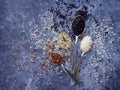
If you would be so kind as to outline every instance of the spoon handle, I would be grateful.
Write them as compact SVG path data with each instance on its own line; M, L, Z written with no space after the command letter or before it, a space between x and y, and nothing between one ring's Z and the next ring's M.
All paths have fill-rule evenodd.
M76 65L76 58L77 50L78 38L80 36L76 36L75 39L75 43L73 52L72 61L72 70L73 72L76 68L75 63Z

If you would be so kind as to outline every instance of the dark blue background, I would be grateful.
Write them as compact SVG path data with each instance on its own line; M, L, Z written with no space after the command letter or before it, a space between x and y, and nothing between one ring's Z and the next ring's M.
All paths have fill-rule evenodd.
M119 90L120 88L120 0L0 0L0 90ZM94 47L90 54L85 57L89 58L83 61L83 65L81 73L81 76L83 79L84 84L82 85L70 86L70 77L65 74L64 72L60 73L60 72L54 73L47 76L41 74L41 70L37 66L37 62L43 60L43 52L38 49L35 44L36 40L43 38L44 41L45 36L42 34L35 34L39 37L35 39L30 39L32 33L36 30L39 30L37 32L49 33L47 38L51 37L49 34L50 31L46 32L47 31L43 32L42 27L42 22L43 22L42 18L48 17L50 18L54 17L54 22L52 23L57 23L57 27L56 31L58 32L62 29L68 32L68 29L71 33L71 22L75 16L75 12L81 9L84 5L88 8L88 12L92 14L96 18L100 24L99 28L95 28L91 26L94 21L91 17L88 20L86 29L86 33L92 36L95 42ZM18 65L31 59L31 55L33 55L34 51L38 53L41 57L36 63L35 65L23 66L22 69L32 69L33 71L37 71L37 75L29 74L23 71L19 71ZM61 15L65 15L66 19L58 17L60 15L56 15L55 11L45 14L53 7L56 11L60 11ZM17 59L13 58L13 54L17 52ZM31 48L30 54L27 54L29 45ZM109 32L105 29L105 25L107 28L112 27ZM45 21L49 23L48 27L52 26L48 19ZM74 4L76 7L70 7L70 4ZM61 20L64 24L58 24ZM31 22L35 22L35 24L31 26ZM15 51L17 47L19 47L19 51ZM21 44L22 43L25 45L21 46ZM100 42L102 39L102 45ZM105 19L109 19L108 21ZM98 77L96 75L97 73Z

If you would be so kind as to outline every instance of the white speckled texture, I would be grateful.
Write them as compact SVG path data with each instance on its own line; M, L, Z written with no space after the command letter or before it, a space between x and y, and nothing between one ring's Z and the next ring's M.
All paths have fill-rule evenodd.
M0 0L0 90L119 90L120 86L120 29L120 5L120 0ZM72 21L75 17L75 12L81 9L84 6L86 6L89 14L92 14L97 20L99 24L98 27L94 19L90 15L86 22L85 33L91 36L93 40L93 46L90 52L85 54L85 58L82 63L80 76L83 82L79 85L71 86L70 83L70 77L61 69L63 68L58 68L54 65L48 64L50 62L50 58L47 57L48 54L46 50L47 47L46 44L52 37L56 37L60 31L64 31L69 33L72 38L74 38L71 28ZM66 63L66 67L70 69L70 58ZM67 55L72 55L72 47L71 50L65 53ZM54 50L61 53L65 51L60 51ZM47 65L44 68L44 64L47 64ZM80 55L80 50L78 55Z

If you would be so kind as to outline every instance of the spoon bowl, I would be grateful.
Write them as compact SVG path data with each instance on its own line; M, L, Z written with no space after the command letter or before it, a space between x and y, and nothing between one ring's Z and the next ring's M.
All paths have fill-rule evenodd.
M77 36L78 36L83 33L85 26L85 19L80 15L74 18L76 19L73 20L72 27L73 33Z

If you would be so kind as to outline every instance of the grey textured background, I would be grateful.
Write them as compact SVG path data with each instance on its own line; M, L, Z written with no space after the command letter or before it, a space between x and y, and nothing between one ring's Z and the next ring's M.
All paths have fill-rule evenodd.
M0 90L119 90L120 88L120 0L0 0ZM54 35L56 33L51 33L51 29L55 29L56 32L64 31L69 32L72 37L71 25L72 21L75 16L75 12L81 9L84 5L88 8L88 12L92 14L99 22L99 26L95 27L96 24L93 18L89 18L86 23L86 33L92 36L94 43L92 51L86 54L86 58L83 62L81 69L81 73L80 75L84 83L81 85L70 86L70 78L67 74L63 72L59 72L56 67L51 66L50 68L54 68L55 69L48 74L50 75L45 75L43 71L38 66L39 62L43 62L45 55L44 50L42 50L44 46L44 42ZM28 64L33 58L34 51L40 56L36 59L34 64ZM43 29L47 27L48 31ZM31 72L26 72L27 70L31 70ZM15 54L16 58L12 56ZM24 64L23 67L19 65ZM57 28L51 28L52 26ZM19 47L19 50L15 49ZM56 13L59 12L59 14Z

